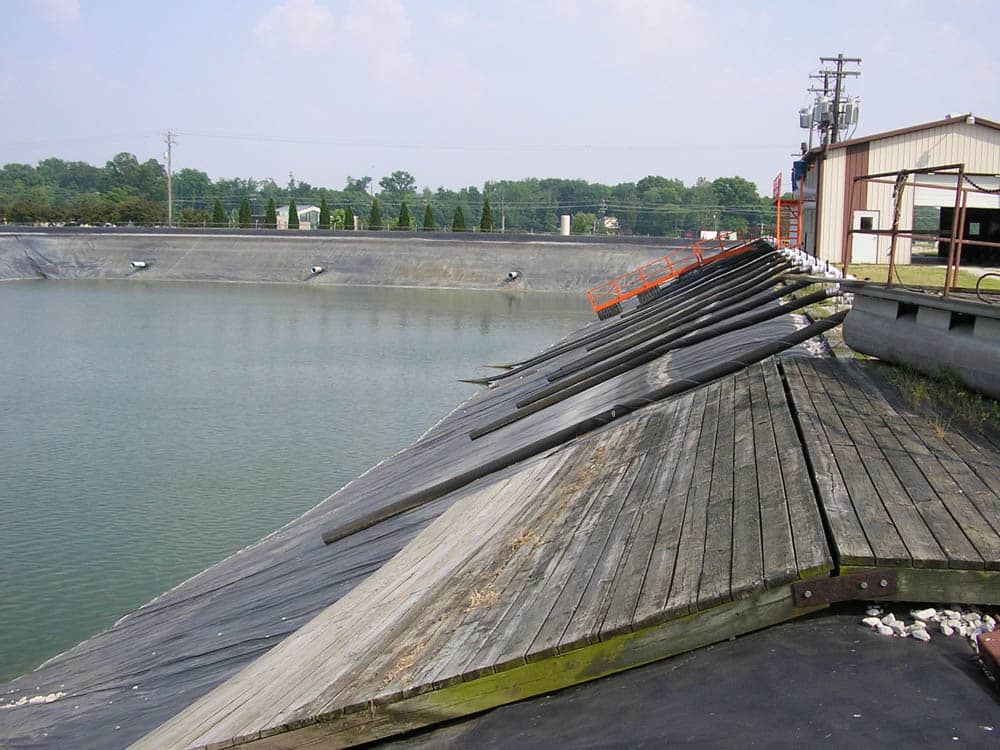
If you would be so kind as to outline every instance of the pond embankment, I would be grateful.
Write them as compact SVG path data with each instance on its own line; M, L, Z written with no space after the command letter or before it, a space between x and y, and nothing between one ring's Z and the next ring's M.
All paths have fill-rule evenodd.
M313 285L360 285L474 289L512 288L536 291L580 292L662 256L673 242L628 238L589 238L402 233L370 234L347 232L309 232L181 230L19 229L0 227L0 280L40 278L73 279L77 278L247 282L252 283L307 283ZM135 268L132 261L141 261L145 267Z

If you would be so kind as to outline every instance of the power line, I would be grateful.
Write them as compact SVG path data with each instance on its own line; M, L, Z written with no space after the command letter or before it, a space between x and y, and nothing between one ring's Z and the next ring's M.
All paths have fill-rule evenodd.
M787 148L787 143L766 143L660 144L617 145L599 144L549 144L477 143L468 144L403 142L361 141L307 137L295 137L254 134L214 133L179 130L179 134L191 137L271 143L338 146L349 148L373 148L460 151L573 151L662 152L696 150L718 151L735 149L742 150Z

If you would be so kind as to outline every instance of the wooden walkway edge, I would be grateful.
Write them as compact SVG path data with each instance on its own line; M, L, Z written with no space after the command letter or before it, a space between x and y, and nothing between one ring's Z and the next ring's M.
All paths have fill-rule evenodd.
M250 742L262 747L336 746L372 740L587 681L771 625L813 609L794 608L792 583L828 574L833 563L777 366L772 359L679 397L650 406L501 476L466 487L451 508L381 569L278 646L140 741L134 747L226 747Z
M895 600L987 604L1000 604L1000 454L990 440L967 433L955 426L942 424L941 416L891 404L883 392L887 385L855 363L821 359L785 358L782 365L827 524L840 573L876 568L894 570L899 582Z
M942 431L932 417L889 403L879 382L852 362L786 357L771 359L644 409L543 455L457 491L453 505L389 562L292 636L137 743L134 748L251 746L257 748L337 747L368 742L585 682L775 624L824 606L796 607L792 589L802 580L818 591L821 577L889 569L897 582L893 600L1000 604L1000 454L996 444L956 429Z
M819 610L824 607L795 608L788 585L691 615L537 661L511 666L491 674L414 695L384 696L336 711L245 736L205 745L206 750L212 750L239 745L255 748L347 747L381 739L586 682L748 633Z

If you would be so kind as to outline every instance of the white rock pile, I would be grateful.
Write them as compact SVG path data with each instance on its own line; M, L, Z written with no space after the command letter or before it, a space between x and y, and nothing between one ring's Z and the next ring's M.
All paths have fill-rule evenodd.
M949 638L956 635L969 640L974 650L978 651L978 635L984 632L993 632L997 627L997 617L972 610L964 610L954 605L949 608L930 608L910 610L912 622L908 623L891 612L885 613L881 607L872 606L867 609L866 615L861 622L882 635L893 637L909 637L926 642L931 640L932 629Z

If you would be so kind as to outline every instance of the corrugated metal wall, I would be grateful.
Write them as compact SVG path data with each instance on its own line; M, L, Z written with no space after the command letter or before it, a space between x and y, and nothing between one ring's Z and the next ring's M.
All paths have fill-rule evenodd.
M939 127L868 142L867 173L877 173L965 162L966 171L1000 173L1000 131L980 125L968 125L964 118L955 118L954 122ZM823 167L820 229L820 258L839 262L842 257L846 235L844 221L850 222L849 207L845 205L845 181L849 165L848 153L852 147L831 150ZM891 229L893 211L891 185L868 183L866 208L880 211L879 229ZM912 229L914 189L905 190L899 229ZM910 262L911 244L908 238L900 237L897 242L897 262ZM878 263L888 263L889 237L878 239Z

